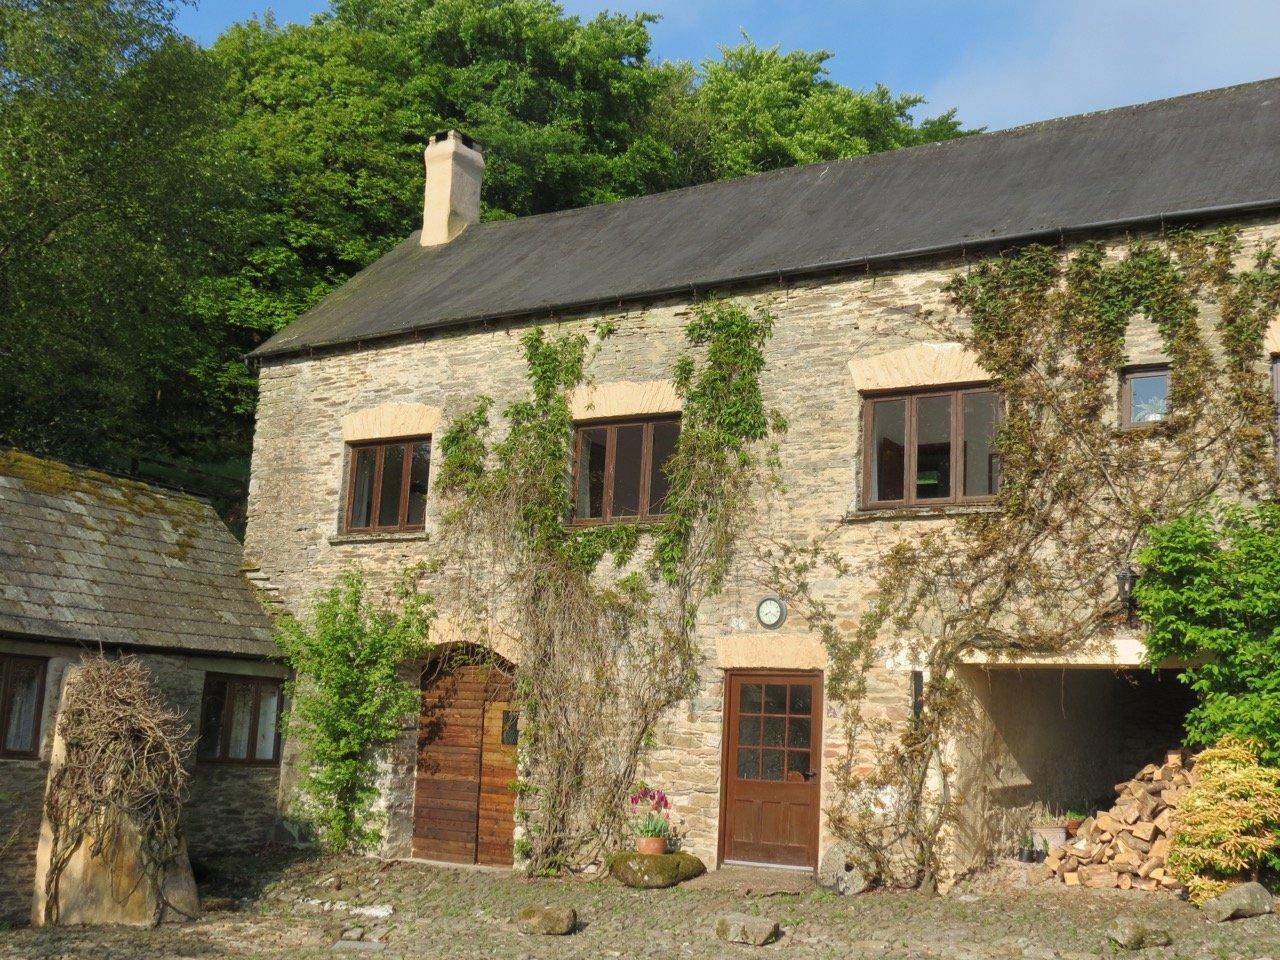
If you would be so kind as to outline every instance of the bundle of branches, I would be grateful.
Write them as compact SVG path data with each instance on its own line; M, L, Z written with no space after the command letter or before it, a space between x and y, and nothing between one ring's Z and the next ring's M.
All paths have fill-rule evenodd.
M133 657L112 660L100 656L86 659L64 692L58 729L66 754L52 772L46 798L46 816L52 832L50 863L46 879L45 922L57 923L60 879L77 850L87 842L89 855L113 863L122 843L136 843L140 872L136 883L149 882L154 890L156 905L153 923L159 923L168 904L163 897L164 877L183 847L179 820L187 782L187 762L192 746L187 722L163 701L147 668Z

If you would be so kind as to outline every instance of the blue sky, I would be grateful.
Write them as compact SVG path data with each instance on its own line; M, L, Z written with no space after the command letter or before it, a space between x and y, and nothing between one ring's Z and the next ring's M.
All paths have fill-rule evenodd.
M829 65L833 79L857 88L883 82L898 92L919 92L929 98L928 113L955 106L965 123L996 128L1280 75L1280 0L935 0L882 0L753 0L734 4L709 0L654 0L605 4L587 0L561 0L568 12L588 17L604 8L627 11L643 9L663 16L653 30L656 57L697 60L714 55L717 45L735 43L744 29L759 44L829 50L834 56ZM199 6L181 11L178 27L206 44L228 24L270 8L278 20L304 22L327 6L326 0L201 0Z

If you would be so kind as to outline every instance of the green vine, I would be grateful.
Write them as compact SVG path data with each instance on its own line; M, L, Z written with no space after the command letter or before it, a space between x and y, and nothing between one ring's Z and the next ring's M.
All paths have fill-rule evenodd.
M530 395L502 411L503 436L495 440L489 399L453 421L441 441L442 465L437 488L447 503L440 539L443 592L465 621L513 638L518 652L516 693L521 707L519 849L532 873L558 872L595 859L618 844L625 827L625 802L662 714L696 688L698 653L694 631L701 603L721 589L753 487L768 470L758 448L783 422L766 411L759 383L773 317L713 301L697 305L685 332L688 349L677 362L673 377L683 402L681 433L666 469L669 485L665 517L653 526L623 523L585 528L573 526L570 480L573 428L568 396L585 383L593 355L614 332L614 324L597 324L595 344L579 333L550 339L540 328L522 338Z

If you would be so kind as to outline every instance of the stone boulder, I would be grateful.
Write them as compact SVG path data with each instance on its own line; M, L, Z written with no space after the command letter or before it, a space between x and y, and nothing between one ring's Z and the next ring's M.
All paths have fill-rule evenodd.
M774 941L781 934L778 922L762 917L735 913L724 915L717 919L715 927L716 936L720 941L758 946L764 946Z
M837 841L828 845L821 858L818 868L817 881L820 886L841 895L856 895L864 892L870 887L870 880L857 865L847 845L842 842Z
M518 929L524 934L561 936L571 934L576 928L577 920L576 910L566 907L540 906L530 906L521 910L516 919Z
M633 853L620 853L611 858L609 865L611 875L626 886L643 889L654 889L667 888L702 875L707 870L700 859L686 852L676 852L664 854L652 855Z
M1108 929L1107 939L1119 948L1127 950L1142 950L1150 947L1167 946L1171 944L1171 938L1167 931L1150 927L1133 917L1121 917Z
M1206 916L1218 922L1234 919L1250 918L1271 913L1274 909L1274 900L1268 889L1256 882L1247 882L1239 885L1204 903L1202 909Z

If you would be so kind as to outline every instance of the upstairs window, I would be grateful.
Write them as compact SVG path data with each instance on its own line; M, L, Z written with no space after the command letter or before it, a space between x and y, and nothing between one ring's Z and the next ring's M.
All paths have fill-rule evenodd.
M346 517L346 530L350 532L417 531L424 528L432 440L427 438L351 444Z
M1121 401L1121 423L1126 429L1156 424L1165 420L1168 410L1169 382L1169 367L1164 365L1131 368L1122 374Z
M679 417L665 417L580 425L575 429L574 486L574 523L585 524L640 520L664 515L669 482L664 469L675 449L679 433Z
M870 507L928 505L987 501L997 495L999 483L999 460L994 445L1000 414L998 396L988 387L879 396L868 399L864 405L863 504Z
M0 757L34 757L38 755L41 717L47 660L43 658L0 655Z
M202 704L197 759L205 761L220 761L250 763L274 763L278 761L280 740L279 724L282 702L282 687L279 679L210 674L206 676Z

